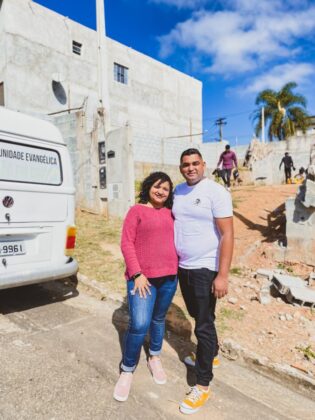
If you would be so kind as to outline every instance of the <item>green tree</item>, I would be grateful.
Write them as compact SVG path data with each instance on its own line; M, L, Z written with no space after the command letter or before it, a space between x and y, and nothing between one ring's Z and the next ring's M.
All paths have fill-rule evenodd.
M293 91L298 85L294 82L289 82L282 87L279 91L276 91L269 89L264 90L258 94L255 103L258 107L254 112L254 121L257 121L255 128L256 135L259 136L261 132L262 120L262 107L264 107L265 123L268 127L268 137L271 142L275 137L279 140L285 140L296 133L296 128L300 128L305 134L308 123L308 114L306 110L306 100L304 96L294 93Z

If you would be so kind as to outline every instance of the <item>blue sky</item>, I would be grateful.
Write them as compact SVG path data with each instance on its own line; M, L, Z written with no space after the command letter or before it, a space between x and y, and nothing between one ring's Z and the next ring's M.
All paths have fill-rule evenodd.
M308 102L308 111L315 116L315 0L115 0L105 0L107 35L112 38L195 77L203 82L203 128L208 131L204 136L205 142L219 137L215 119L219 117L226 117L227 125L223 128L224 136L234 146L237 137L238 144L248 143L254 131L250 116L255 107L255 99L258 91L267 88L278 89L290 80L298 83L297 91L305 95ZM39 3L95 30L95 0L35 0Z

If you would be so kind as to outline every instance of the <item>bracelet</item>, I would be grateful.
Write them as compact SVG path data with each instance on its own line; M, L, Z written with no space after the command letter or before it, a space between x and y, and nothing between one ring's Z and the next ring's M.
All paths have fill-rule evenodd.
M134 280L135 280L139 277L140 277L142 273L140 272L137 273L132 276L133 281Z

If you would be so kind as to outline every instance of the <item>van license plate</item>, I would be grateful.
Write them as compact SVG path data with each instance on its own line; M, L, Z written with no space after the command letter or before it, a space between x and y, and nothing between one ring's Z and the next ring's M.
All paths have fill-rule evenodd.
M0 242L0 256L7 256L22 255L26 253L25 246L23 241L14 241L10 242Z

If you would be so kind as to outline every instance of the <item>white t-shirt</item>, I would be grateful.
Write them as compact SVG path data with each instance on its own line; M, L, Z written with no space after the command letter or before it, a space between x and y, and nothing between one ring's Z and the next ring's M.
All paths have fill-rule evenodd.
M216 227L214 218L222 218L231 217L233 214L231 195L219 184L211 180L205 178L195 185L190 186L186 183L181 184L176 187L174 193L174 203L172 211L175 218L175 244L179 259L179 266L188 269L207 268L214 271L218 271L219 259L219 247L220 235Z

